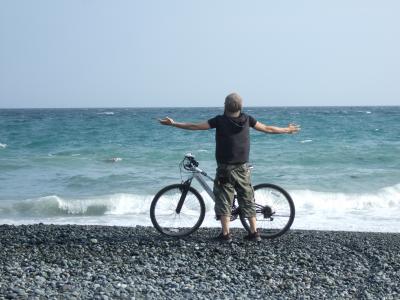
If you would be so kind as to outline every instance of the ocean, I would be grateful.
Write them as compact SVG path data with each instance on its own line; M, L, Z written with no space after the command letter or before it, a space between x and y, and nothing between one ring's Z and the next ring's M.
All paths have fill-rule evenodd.
M223 107L211 108L123 108L89 109L0 109L0 224L50 223L55 224L92 224L125 226L150 225L149 209L152 198L165 185L182 182L178 166L185 153L192 152L200 163L200 167L213 177L216 166L214 155L214 131L187 131L160 125L156 119L169 116L178 121L200 122L222 113ZM252 130L250 161L253 165L252 178L254 184L268 182L282 186L291 194L296 206L296 216L292 229L400 232L400 107L247 107L244 111L263 123L279 126L295 123L301 125L301 132L293 135L269 135ZM220 226L214 218L212 200L196 185L205 199L207 210L204 226ZM241 226L237 220L232 226Z

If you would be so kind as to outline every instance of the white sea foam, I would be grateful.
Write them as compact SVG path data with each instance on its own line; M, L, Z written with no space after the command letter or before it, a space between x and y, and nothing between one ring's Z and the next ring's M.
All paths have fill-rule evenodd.
M102 112L96 113L99 115L114 115L115 113L111 111L104 111L106 112Z
M363 193L357 194L320 192L309 190L289 190L294 201L296 209L296 217L292 228L301 229L394 232L400 232L400 184L385 188L373 193ZM0 201L0 218L3 223L19 224L36 223L41 222L46 223L65 224L69 223L80 224L121 225L125 226L144 225L151 225L149 215L150 205L154 195L125 194L121 193L96 197L66 199L55 195L33 199L18 201ZM206 215L203 226L210 227L219 226L219 222L215 220L214 209L214 202L204 190L201 194L205 202L206 210ZM240 221L232 222L232 227L241 227Z
M333 230L368 231L381 231L400 232L400 227L398 226L400 219L400 184L394 186L385 188L373 193L348 194L342 193L330 193L305 190L290 191L295 203L296 209L296 217L294 225L295 228L310 229Z
M370 111L356 111L360 113L370 114L373 112Z
M115 157L108 159L105 161L112 162L118 162L124 160L122 158L118 157Z
M362 193L358 194L334 193L319 192L308 190L295 190L290 192L296 200L296 206L299 208L313 209L321 211L322 210L326 210L331 212L335 211L343 213L353 211L371 210L384 208L385 209L391 209L400 207L400 184L394 186L381 189L376 193Z
M9 145L1 143L0 144L0 149L3 149L7 147Z
M314 141L311 139L308 139L300 141L300 143L308 143Z

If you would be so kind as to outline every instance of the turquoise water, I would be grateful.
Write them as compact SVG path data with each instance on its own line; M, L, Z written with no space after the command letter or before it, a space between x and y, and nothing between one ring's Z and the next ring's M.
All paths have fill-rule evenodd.
M167 115L178 121L204 121L222 112L222 108L114 108L104 109L44 109L0 110L0 223L56 222L77 223L81 222L115 224L148 224L148 206L153 196L162 186L180 181L178 165L184 154L190 152L194 153L202 166L211 176L215 171L213 131L186 131L159 125L156 119ZM400 203L400 107L296 107L280 108L258 107L244 109L258 120L270 125L285 126L290 122L300 124L303 130L297 135L267 135L253 130L251 134L251 161L255 167L253 171L253 182L271 182L282 186L294 195L298 216L295 223L299 227L341 229L335 220L346 220L350 230L375 230L376 218L384 217L388 219L387 231L397 231L390 226L400 220L394 214ZM209 212L211 225L212 203L208 203ZM328 212L332 220L331 224L325 220Z

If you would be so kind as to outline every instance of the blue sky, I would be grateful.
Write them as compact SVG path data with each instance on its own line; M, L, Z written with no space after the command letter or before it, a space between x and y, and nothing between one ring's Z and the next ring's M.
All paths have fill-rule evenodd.
M400 1L232 1L173 1L137 1L63 0L35 1L1 0L0 5L0 107L102 107L221 106L226 95L234 90L243 96L246 106L339 105L400 105Z

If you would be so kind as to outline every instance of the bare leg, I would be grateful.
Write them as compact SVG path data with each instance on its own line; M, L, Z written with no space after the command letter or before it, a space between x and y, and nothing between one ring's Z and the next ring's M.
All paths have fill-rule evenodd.
M251 217L249 218L248 218L250 225L250 229L251 233L255 233L257 230L256 221L256 217ZM222 222L222 219L221 220Z
M220 218L222 229L224 235L228 234L229 232L230 217L228 216L220 216Z

